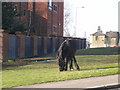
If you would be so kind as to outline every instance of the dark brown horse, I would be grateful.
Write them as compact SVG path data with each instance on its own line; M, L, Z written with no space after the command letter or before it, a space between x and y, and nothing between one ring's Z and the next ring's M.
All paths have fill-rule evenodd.
M58 50L58 60L59 70L62 71L67 71L68 69L68 63L70 63L70 67L69 65L70 70L73 69L73 60L77 69L77 70L81 70L80 69L75 58L76 47L76 43L75 40L69 39L68 39L64 41L63 42L60 46Z

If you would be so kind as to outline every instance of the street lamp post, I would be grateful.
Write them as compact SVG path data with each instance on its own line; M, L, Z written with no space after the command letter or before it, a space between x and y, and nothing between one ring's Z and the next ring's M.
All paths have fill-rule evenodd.
M82 9L86 7L83 6L81 7L76 7L76 21L75 19L76 23L75 21L76 26L75 35L77 38L77 31L78 27L77 29L78 24L77 26L78 22L77 23L78 17L77 19L78 15L78 9L81 8L79 9L83 8ZM81 25L81 27L82 27L82 26Z

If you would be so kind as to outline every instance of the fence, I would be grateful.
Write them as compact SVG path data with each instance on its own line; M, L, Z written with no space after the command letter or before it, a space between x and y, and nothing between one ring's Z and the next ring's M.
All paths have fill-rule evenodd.
M61 43L66 39L68 38L64 37L42 37L34 35L27 36L21 33L17 32L16 35L12 35L2 30L0 30L0 59L4 61L8 61L6 60L11 59L25 58L36 57L40 57L46 54L52 53L57 51ZM82 49L86 48L86 39L76 38L72 38L76 40L76 45L77 49Z

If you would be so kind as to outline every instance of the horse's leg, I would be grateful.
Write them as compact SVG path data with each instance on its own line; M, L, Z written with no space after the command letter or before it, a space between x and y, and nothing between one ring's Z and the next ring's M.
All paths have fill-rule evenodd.
M66 62L66 58L67 57L63 56L64 66L64 70L62 71L67 71L66 68L67 67Z
M77 69L77 70L81 70L80 69L75 58L75 56L73 56L74 62Z
M65 64L65 71L69 70L68 69L68 65L69 59L67 56Z
M74 59L70 58L70 66L69 67L71 71L73 68L73 60Z

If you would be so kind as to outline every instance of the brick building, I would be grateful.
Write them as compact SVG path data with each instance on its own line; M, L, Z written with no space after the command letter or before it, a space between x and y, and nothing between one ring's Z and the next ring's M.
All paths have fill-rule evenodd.
M27 27L27 32L34 33L37 35L42 36L63 36L63 24L64 14L63 16L64 12L64 2L52 2L52 0L48 0L48 2L29 2L31 1L25 2L14 2L16 8L19 13L19 17L17 19L21 21L25 22L25 26Z

